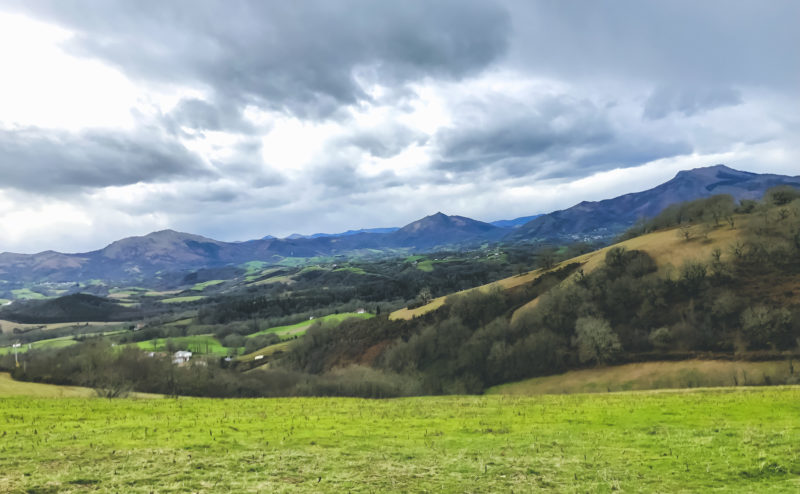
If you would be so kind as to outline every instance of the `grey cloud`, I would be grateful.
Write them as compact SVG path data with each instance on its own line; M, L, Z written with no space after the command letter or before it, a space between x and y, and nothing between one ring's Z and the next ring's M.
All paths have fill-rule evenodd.
M605 78L617 81L623 79L653 83L686 85L727 83L734 86L747 85L777 88L795 93L800 80L800 58L796 53L800 38L797 22L800 17L800 3L790 0L777 0L766 3L749 0L674 0L667 2L645 2L638 0L618 0L610 3L593 1L537 2L508 0L503 3L512 11L514 34L509 63L528 72L555 78L596 82Z
M652 92L645 104L643 112L644 117L651 120L662 119L672 113L679 113L685 116L692 116L707 111L722 107L737 105L743 101L740 92L735 89L727 87L722 88L704 87L687 87L683 88L662 86Z
M378 2L367 0L283 2L254 0L250 1L113 1L97 3L60 0L35 2L8 2L20 8L54 20L78 32L68 45L74 53L96 57L121 67L126 73L152 80L204 85L214 90L218 105L233 104L240 106L250 102L299 115L314 117L331 115L342 105L369 99L354 76L361 67L387 85L399 85L428 76L458 78L480 71L505 52L510 22L506 11L496 4L469 0Z
M575 148L602 145L614 140L614 132L603 112L590 102L570 99L566 97L551 97L532 103L503 98L496 98L490 101L471 102L457 113L458 126L441 131L436 137L436 142L441 158L434 168L454 172L474 171L487 167L498 166L513 176L535 172L531 164L537 160L564 159ZM520 158L525 158L528 167L520 166Z
M261 158L262 146L260 139L252 137L248 137L233 146L231 155L222 160L215 160L211 162L220 175L228 177L240 182L244 187L260 189L282 185L287 182L286 176L279 171L264 163Z
M357 167L343 158L338 158L329 162L318 165L309 173L310 181L322 188L320 196L340 197L361 194L367 191L392 188L404 185L403 181L399 180L396 174L390 171L384 171L374 176L368 176L359 171Z
M388 125L356 130L346 137L332 143L331 147L353 146L367 152L373 156L383 158L387 158L397 155L412 144L424 144L427 140L427 135L398 123L393 123Z
M249 133L254 131L253 125L243 119L238 109L229 105L217 105L207 101L192 98L181 100L171 112L164 117L165 126L172 132L178 134L181 126L185 126L193 129L218 131L225 130Z
M564 96L554 96L531 103L503 98L471 104L460 114L458 127L443 130L435 138L441 159L432 166L434 170L466 174L483 173L489 179L519 178L527 176L542 178L572 178L607 169L636 166L658 159L691 153L693 148L687 141L675 138L659 138L647 135L635 135L612 124L608 111L586 100L577 100ZM474 180L466 175L455 180ZM439 178L444 181L451 180L444 177Z
M77 134L49 131L36 128L28 128L20 130L0 130L0 182L4 186L39 192L57 192L167 180L176 177L198 177L212 174L209 169L181 145L156 133L150 133L144 130L131 134L113 131L88 131Z

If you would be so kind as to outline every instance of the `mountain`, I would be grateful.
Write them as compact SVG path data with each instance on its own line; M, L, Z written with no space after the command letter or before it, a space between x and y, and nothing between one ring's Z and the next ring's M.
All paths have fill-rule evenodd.
M608 240L623 232L638 219L653 217L670 204L726 193L737 199L759 199L768 188L784 184L800 186L800 177L743 172L719 165L680 172L673 179L652 189L596 202L583 202L567 209L539 216L514 228L530 217L487 223L460 216L449 216L439 212L399 228L353 230L339 234L317 234L307 237L278 239L270 236L242 242L224 242L197 235L165 230L138 237L125 238L96 251L74 254L47 251L32 255L0 253L0 280L8 283L41 282L73 283L94 280L144 280L170 273L235 265L254 260L276 263L288 257L308 258L358 254L397 250L417 252L458 247L474 247L491 241L520 242L538 240L565 242L581 240ZM23 287L5 284L4 293Z
M542 215L537 213L537 215L527 216L517 218L510 220L501 220L490 222L490 224L503 228L517 228L527 223Z
M437 246L442 246L463 243L478 243L489 240L498 240L506 233L503 229L491 224L460 216L449 216L437 211L437 213L418 220L407 225L395 232L389 234L390 240L396 247L411 247L421 250L425 250Z
M651 218L673 203L703 198L718 194L729 194L737 200L760 198L767 189L779 185L789 185L800 187L800 177L769 174L759 174L734 170L722 164L679 172L673 179L649 190L627 194L611 199L594 202L584 201L570 208L553 212L536 218L508 234L505 239L509 241L536 240L567 241L608 240L620 234L641 218Z
M100 250L76 254L66 254L50 251L30 255L9 253L0 253L0 279L9 282L78 282L96 279L109 280L123 280L144 279L167 273L240 264L248 261L257 260L276 263L287 257L303 258L352 254L362 251L402 249L420 252L434 248L468 244L477 245L486 241L499 239L508 230L468 218L438 213L411 223L400 229L393 228L352 231L337 235L320 235L311 237L278 239L270 237L242 242L224 242L197 235L168 230L118 240Z
M386 227L384 228L375 228L352 230L348 230L344 232L331 234L325 233L317 233L309 235L294 233L284 238L291 240L315 238L338 237L341 237L360 234L361 233L391 233L398 230L398 227ZM275 238L274 236L269 238Z

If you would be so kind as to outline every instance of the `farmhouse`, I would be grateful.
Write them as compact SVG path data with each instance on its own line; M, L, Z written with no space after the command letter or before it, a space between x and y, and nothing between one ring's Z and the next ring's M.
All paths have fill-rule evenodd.
M187 363L192 357L192 352L188 351L177 351L173 357L173 363L180 365Z

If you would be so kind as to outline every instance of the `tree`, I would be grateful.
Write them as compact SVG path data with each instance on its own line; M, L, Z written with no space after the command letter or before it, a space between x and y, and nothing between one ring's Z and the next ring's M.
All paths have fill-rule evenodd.
M610 361L622 351L622 346L617 335L612 331L608 322L602 319L593 317L581 317L576 322L573 343L577 347L579 360L583 363L588 363L593 362L602 365Z
M430 288L426 286L421 289L417 297L420 302L424 305L428 304L432 299L432 296Z

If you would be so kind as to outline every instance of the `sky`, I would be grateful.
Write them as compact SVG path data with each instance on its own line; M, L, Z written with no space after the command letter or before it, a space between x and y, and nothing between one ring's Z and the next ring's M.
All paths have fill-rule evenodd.
M375 227L401 226L437 211L489 221L542 213L654 187L682 170L722 163L740 170L800 175L800 29L800 3L792 1L492 1L452 0L387 2L367 0L246 1L164 0L0 0L0 251L31 253L48 249L76 253L98 249L117 239L169 228L228 241Z

